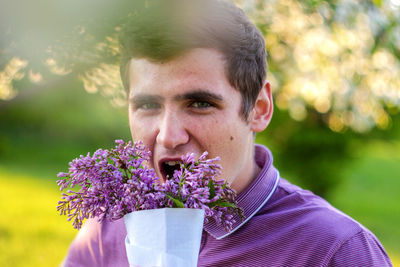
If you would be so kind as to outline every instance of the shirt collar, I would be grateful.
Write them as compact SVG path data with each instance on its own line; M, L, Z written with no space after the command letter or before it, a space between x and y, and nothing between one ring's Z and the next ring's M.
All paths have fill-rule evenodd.
M236 200L239 207L243 209L243 213L245 217L243 222L237 214L234 216L235 222L230 232L226 232L223 227L216 224L215 220L211 219L205 225L203 229L216 239L221 239L231 234L237 230L255 215L268 201L274 192L277 186L279 178L278 172L272 164L273 159L272 154L266 146L259 145L255 145L255 158L256 162L262 169L257 178L243 191L237 195Z

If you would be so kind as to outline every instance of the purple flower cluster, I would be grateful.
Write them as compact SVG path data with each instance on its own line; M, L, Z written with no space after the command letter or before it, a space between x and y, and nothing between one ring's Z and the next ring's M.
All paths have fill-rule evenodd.
M206 159L208 153L204 152L197 161L192 153L182 156L182 162L180 165L180 169L175 171L173 177L160 186L160 191L166 196L167 200L166 206L171 207L205 209L205 223L209 218L213 218L217 224L222 225L228 231L231 229L234 222L233 215L237 211L242 218L242 210L238 208L234 199L236 195L234 191L228 186L226 181L220 179L216 180L216 176L221 174L221 166L215 162L220 160L218 157L213 159Z
M69 163L70 167L68 173L59 173L58 177L64 179L56 181L62 190L68 187L72 189L79 187L77 191L69 190L62 194L62 199L59 201L57 209L63 214L68 214L68 220L73 220L73 226L78 229L80 228L84 219L91 217L98 217L100 222L107 218L111 220L120 218L125 214L136 210L158 208L157 198L162 196L155 190L157 178L153 170L143 165L144 162L149 160L150 154L142 143L136 143L132 146L130 141L127 145L121 140L116 140L117 146L111 150L98 149L91 157L89 153L86 157L82 156Z
M82 156L69 163L70 167L68 173L59 173L58 177L63 179L56 181L61 190L69 188L58 203L57 209L61 214L68 215L68 221L72 220L73 227L79 230L84 219L97 217L99 221L120 219L126 214L135 211L168 207L185 208L197 208L205 210L205 220L212 218L226 229L230 230L234 222L233 215L236 211L241 215L241 211L236 205L234 191L222 180L216 180L215 177L221 173L221 166L215 163L218 159L206 159L206 152L196 161L192 153L182 157L182 162L179 170L176 170L172 178L161 184L153 169L148 168L144 163L149 161L150 153L141 142L133 143L116 140L117 146L111 150L98 149L91 157L90 152L86 157Z

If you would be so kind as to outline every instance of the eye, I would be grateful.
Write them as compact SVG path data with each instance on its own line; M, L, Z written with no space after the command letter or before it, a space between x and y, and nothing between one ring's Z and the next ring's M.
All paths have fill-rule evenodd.
M152 110L160 108L160 104L156 103L143 103L139 105L138 104L137 109L148 110Z
M194 108L203 109L208 108L214 106L210 103L205 101L195 101L193 102L192 102L190 106Z

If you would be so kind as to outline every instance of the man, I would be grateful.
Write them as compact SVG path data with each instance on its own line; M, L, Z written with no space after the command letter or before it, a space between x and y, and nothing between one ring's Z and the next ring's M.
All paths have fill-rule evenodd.
M254 134L262 131L269 125L273 108L270 84L266 79L266 60L264 38L255 26L249 22L242 11L231 4L216 0L177 0L173 1L153 1L134 15L123 30L121 37L121 76L129 96L129 119L133 140L142 140L152 153L150 164L163 181L183 154L193 152L198 156L207 150L210 157L220 156L223 169L222 179L226 179L238 193L237 202L243 209L246 220L237 221L231 232L227 233L211 221L204 226L199 257L198 266L392 266L383 247L372 233L358 223L334 208L322 199L285 181L272 164L272 155L266 147L254 144ZM124 243L126 231L122 220L100 224L95 220L88 220L72 244L65 262L65 266L128 266Z

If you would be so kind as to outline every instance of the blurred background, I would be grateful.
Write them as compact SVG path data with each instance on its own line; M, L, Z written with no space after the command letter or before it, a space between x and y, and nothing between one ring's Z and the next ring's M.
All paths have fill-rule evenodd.
M297 1L240 0L236 1L260 28L266 39L269 67L268 78L272 84L275 102L274 117L268 129L257 136L257 141L270 147L275 156L275 163L283 177L317 193L373 231L382 242L395 264L400 266L400 85L400 0L332 1L311 0ZM56 1L0 0L0 266L57 266L62 260L76 232L66 218L58 215L56 205L61 195L55 182L57 173L68 169L68 162L74 158L100 148L112 148L115 139L130 139L124 91L119 78L117 35L123 19L144 1L116 0Z

